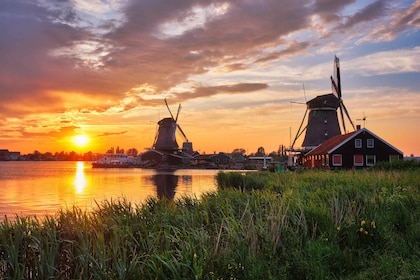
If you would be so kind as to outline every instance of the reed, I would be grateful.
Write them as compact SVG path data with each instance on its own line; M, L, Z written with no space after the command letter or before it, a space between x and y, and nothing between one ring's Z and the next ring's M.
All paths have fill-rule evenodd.
M205 194L201 199L186 197L173 201L151 198L141 205L122 199L98 202L94 211L86 212L76 207L60 210L57 214L40 220L35 217L16 217L12 221L6 217L0 225L0 279L298 279L309 278L314 279L337 278L348 279L383 278L413 278L420 274L420 237L420 173L415 171L394 171L375 170L371 171L343 171L339 172L309 171L298 173L270 173L266 172L238 173L219 173L216 177L219 187L219 191Z

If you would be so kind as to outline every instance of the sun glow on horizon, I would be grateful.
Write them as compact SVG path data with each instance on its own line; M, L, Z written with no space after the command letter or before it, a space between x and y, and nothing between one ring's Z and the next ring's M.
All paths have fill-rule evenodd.
M89 141L89 140L88 136L83 134L80 134L73 137L73 142L76 146L81 147L83 147L87 145Z

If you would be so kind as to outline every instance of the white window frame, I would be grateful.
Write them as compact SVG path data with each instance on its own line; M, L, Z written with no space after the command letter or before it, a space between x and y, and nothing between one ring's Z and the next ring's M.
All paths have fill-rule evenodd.
M374 139L372 138L370 138L366 140L367 142L367 148L374 148Z
M355 140L355 148L362 148L362 139L358 138L356 139Z
M365 158L366 166L374 166L376 163L376 155L366 155ZM373 163L370 162L370 157L372 157L373 161Z
M332 157L332 165L335 166L342 166L342 154L333 154ZM335 159L337 156L340 160L340 163L335 163Z

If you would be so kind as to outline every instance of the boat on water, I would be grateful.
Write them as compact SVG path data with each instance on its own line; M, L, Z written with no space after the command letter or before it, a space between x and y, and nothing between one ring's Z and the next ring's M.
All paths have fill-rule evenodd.
M110 153L108 152L102 157L96 161L92 162L92 167L95 168L126 168L133 167L136 165L136 161L135 157L122 153Z

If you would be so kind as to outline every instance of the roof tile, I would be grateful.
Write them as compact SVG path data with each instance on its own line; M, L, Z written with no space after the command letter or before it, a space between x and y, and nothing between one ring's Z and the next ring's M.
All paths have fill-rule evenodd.
M353 135L357 131L352 131L354 132L346 133L348 134L337 135L327 140L306 154L305 155L305 156L314 155L319 155L326 154L332 149Z

